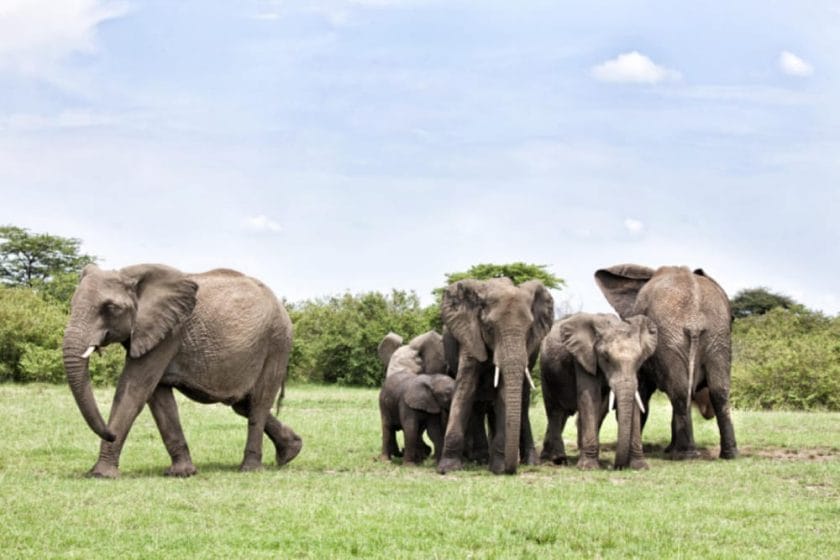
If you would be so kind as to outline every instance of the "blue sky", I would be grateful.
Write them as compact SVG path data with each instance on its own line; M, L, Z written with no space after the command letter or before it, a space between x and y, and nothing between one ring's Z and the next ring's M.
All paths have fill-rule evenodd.
M625 262L702 266L732 293L762 284L832 314L840 312L840 79L840 4L831 1L643 2L476 2L391 0L200 2L2 0L0 10L0 222L83 239L83 248L111 268L147 261L167 263L192 272L226 265L259 277L291 301L350 291L413 289L427 302L446 274L482 262L522 261L546 264L569 285L554 297L566 310L609 310L591 278L597 268Z

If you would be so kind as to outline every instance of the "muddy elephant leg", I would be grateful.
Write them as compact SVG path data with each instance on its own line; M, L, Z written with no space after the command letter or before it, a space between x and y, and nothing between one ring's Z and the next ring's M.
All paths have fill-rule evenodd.
M714 410L720 433L720 458L731 459L737 457L738 451L731 416L729 401L730 362L729 353L721 353L706 357L705 367L707 372L707 381L711 403Z
M170 476L186 477L194 475L197 471L191 460L189 449L181 425L177 406L171 386L158 385L155 389L148 403L151 412L172 462L171 466L165 470L165 475Z
M579 457L577 465L579 469L599 469L599 442L598 431L599 423L605 414L601 384L597 378L576 366L576 374L578 397L578 435Z
M695 446L693 435L693 427L691 415L686 409L687 404L685 391L688 389L683 389L676 395L669 395L672 406L671 437L671 441L669 445L665 450L665 454L670 454L673 459L690 459L699 457L699 453Z
M547 412L547 427L542 450L540 456L541 461L550 461L558 465L563 464L567 464L568 460L566 455L564 443L562 436L568 417L572 415L558 407L551 407Z
M445 436L442 456L437 468L438 472L442 474L463 468L464 434L473 406L477 384L477 372L474 364L468 363L466 359L462 358L458 374Z

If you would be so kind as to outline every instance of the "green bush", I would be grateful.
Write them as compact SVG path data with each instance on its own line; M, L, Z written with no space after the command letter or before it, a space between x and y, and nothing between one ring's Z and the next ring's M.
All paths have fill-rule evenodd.
M377 354L377 346L385 334L392 330L407 340L431 328L431 321L436 315L435 308L421 308L417 294L394 290L388 296L375 292L354 295L349 293L324 299L309 300L295 304L286 304L294 324L293 350L290 363L290 379L349 385L379 386L385 372Z
M775 308L762 315L736 320L733 326L733 359L731 395L733 405L738 408L820 410L840 411L840 317L830 318L818 313L802 309L792 310Z

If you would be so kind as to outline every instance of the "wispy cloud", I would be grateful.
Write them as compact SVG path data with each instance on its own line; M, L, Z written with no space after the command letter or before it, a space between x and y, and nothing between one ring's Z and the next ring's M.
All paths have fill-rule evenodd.
M259 215L248 218L243 222L244 228L252 232L265 233L277 233L283 230L280 224L264 215Z
M679 72L654 63L649 57L636 51L620 54L615 58L604 62L591 68L590 72L591 76L600 81L622 83L641 83L654 84L669 80L678 80L682 76Z
M780 70L789 76L806 77L813 75L813 66L798 56L786 50L780 53L778 62Z
M645 224L641 221L631 218L626 218L623 223L626 230L632 234L635 235L641 234L644 230Z

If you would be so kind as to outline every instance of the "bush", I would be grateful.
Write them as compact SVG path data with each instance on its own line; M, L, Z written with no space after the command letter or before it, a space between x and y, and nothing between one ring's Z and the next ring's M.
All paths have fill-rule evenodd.
M840 411L840 317L832 318L811 311L775 308L762 315L736 320L733 326L732 404L738 408L820 410Z
M377 346L385 334L392 330L407 340L432 328L430 323L436 314L433 308L422 308L415 293L393 290L389 296L374 292L356 295L350 294L286 305L294 324L293 349L290 364L290 378L296 380L376 387L382 383L384 368L377 355Z

